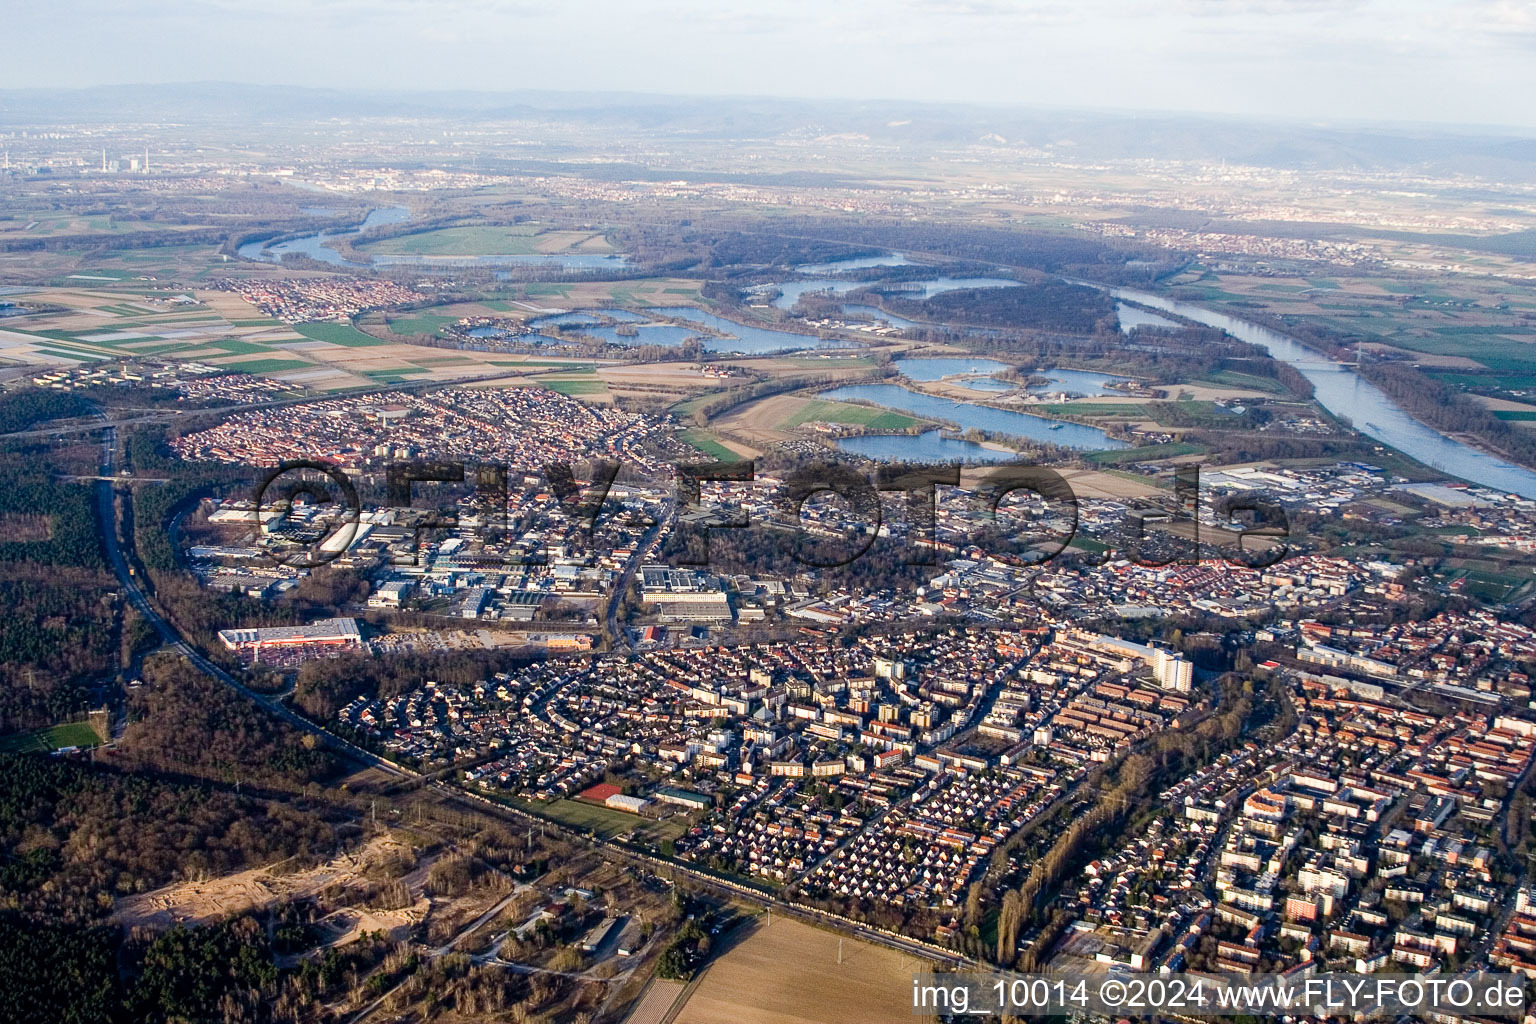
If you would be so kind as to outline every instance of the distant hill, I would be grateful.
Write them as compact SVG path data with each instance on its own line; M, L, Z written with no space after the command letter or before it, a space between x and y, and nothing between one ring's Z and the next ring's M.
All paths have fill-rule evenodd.
M0 91L0 120L12 124L137 122L282 125L345 118L414 118L466 122L552 120L627 135L657 135L709 141L840 136L867 139L871 144L923 148L977 146L1077 161L1112 161L1143 158L1252 165L1282 169L1374 171L1476 176L1515 182L1536 181L1536 130L1485 126L1324 124L1156 113L1027 109L897 102L823 101L747 97L709 98L637 94L540 91L492 92L353 91L223 83L181 84Z

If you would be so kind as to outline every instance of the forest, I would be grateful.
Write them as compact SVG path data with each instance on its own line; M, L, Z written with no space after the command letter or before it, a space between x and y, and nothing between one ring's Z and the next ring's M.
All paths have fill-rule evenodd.
M931 221L920 222L832 217L795 216L776 221L776 233L842 243L847 246L916 253L1086 277L1112 284L1147 284L1183 266L1183 258L1164 250L1119 240L1107 241L1079 232L1054 232ZM744 221L741 228L750 231L751 222ZM696 236L684 236L687 241L696 241Z
M15 445L0 455L0 605L7 613L0 617L0 734L51 724L79 714L90 696L90 685L114 668L115 588L97 540L90 486L53 480L53 465L27 445Z
M1529 466L1536 466L1536 433L1500 419L1469 396L1459 393L1413 367L1392 363L1365 363L1360 368L1362 375L1379 387L1417 419L1438 430L1448 433L1467 433L1477 436L1514 461Z
M173 783L112 768L35 755L0 756L0 896L6 909L35 919L89 925L109 915L116 897L145 891L181 878L224 873L294 855L306 860L329 855L335 843L331 830L315 814L291 802L275 802L235 795L226 788L202 784Z
M74 392L37 388L23 388L0 393L0 434L9 434L33 429L40 424L54 420L90 415L94 410L90 402Z
M885 292L883 304L889 311L904 317L947 323L961 323L989 327L1039 329L1091 334L1098 330L1113 330L1115 313L1112 301L1098 289L1050 280L1013 287L962 289L943 292L927 299L914 300L897 291Z
M769 233L731 231L713 239L697 235L697 240L707 240L710 254L708 265L719 267L750 265L785 267L791 268L803 264L830 262L880 255L882 250L873 247L849 245L815 238L793 237Z
M129 720L118 748L126 761L180 774L224 782L300 791L308 783L329 777L340 767L336 759L312 734L302 733L271 715L244 696L210 678L177 655L159 654L145 660L141 673L145 685L134 690L128 703Z

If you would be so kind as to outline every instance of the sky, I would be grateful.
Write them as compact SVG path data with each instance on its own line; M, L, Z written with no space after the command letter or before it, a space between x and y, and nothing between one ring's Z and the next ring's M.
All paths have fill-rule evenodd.
M1536 127L1536 0L771 0L552 0L135 0L6 0L0 89L207 81L363 88L592 91L941 101L1058 108L1148 109L1318 120L1404 121Z

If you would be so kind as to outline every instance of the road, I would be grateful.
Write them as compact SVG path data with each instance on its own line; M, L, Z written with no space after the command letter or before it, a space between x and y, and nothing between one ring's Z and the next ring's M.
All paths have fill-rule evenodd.
M113 483L117 438L116 427L109 426L104 429L99 479L94 483L99 531L109 563L128 601L156 631L162 641L202 671L301 731L317 736L325 745L352 759L399 779L412 777L414 773L357 746L303 717L272 696L261 694L247 687L206 657L160 614L142 587L135 571L131 569L118 536Z
M155 607L132 570L117 535L113 482L117 436L116 428L109 426L104 429L99 479L95 484L100 533L109 562L130 604L149 622L165 643L202 671L302 731L316 736L328 747L399 780L416 779L419 774L361 748L297 714L279 700L250 689L200 653ZM785 901L754 887L721 879L690 867L604 843L548 820L495 802L437 779L426 787L444 801L501 817L536 823L574 843L597 846L614 859L642 865L649 871L664 871L687 877L692 883L736 899L746 899L784 914L840 928L870 942L959 967L975 966L975 962L959 954L874 930L861 924L812 907ZM653 536L636 554L625 575L626 580L654 546L660 534L660 520ZM373 1011L370 1006L356 1021Z
M473 792L439 781L433 786L444 801L488 813L496 817L538 824L546 831L572 843L598 847L612 859L640 866L650 873L686 877L691 884L729 898L751 903L780 914L835 928L870 942L962 969L978 967L980 963L959 953L871 928L859 922L813 907L789 901L754 886L718 877L683 864L603 842L553 821L497 802Z
M636 572L652 554L663 536L663 527L675 514L675 506L670 502L668 510L653 523L641 544L614 582L609 598L605 618L611 650L626 651L631 649L627 632L618 621L618 610Z

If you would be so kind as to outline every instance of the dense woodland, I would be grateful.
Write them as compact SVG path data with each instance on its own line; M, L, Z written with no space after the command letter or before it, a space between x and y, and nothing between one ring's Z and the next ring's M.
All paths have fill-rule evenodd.
M31 755L0 757L0 900L9 911L57 922L90 924L110 915L113 899L202 873L219 874L291 856L310 858L329 855L335 843L329 826L296 805L238 797L224 787L163 782L147 776L61 759Z
M1115 329L1115 313L1113 303L1106 294L1096 289L1059 281L1047 281L1013 287L979 288L947 291L926 299L912 299L895 290L884 294L883 306L891 312L904 317L941 323L969 324L986 327L1037 329L1087 334Z
M1471 434L1482 439L1513 460L1528 466L1536 466L1536 433L1496 417L1491 411L1468 396L1455 391L1444 384L1412 367L1393 363L1365 363L1360 368L1363 375L1379 387L1417 419L1442 432Z
M796 237L767 233L732 231L709 240L709 258L704 267L770 266L782 268L880 255L882 250L874 247L850 245L816 238Z
M733 256L736 263L770 263L782 244L782 236L821 240L851 247L915 253L1085 277L1116 284L1149 283L1182 265L1182 259L1166 251L1120 241L1107 241L1077 232L1050 232L938 222L923 222L802 216L780 219L773 235L752 231L753 223L743 220L741 227L757 244L748 246L734 233L685 232L684 241L723 246L716 258Z
M141 673L145 684L133 692L129 704L129 721L119 746L124 758L166 770L226 782L285 789L301 789L305 784L328 777L339 767L333 754L323 748L315 737L297 730L174 655L165 654L146 659Z
M49 462L30 445L16 445L0 454L0 607L6 610L0 618L0 732L47 725L79 714L90 697L91 686L115 667L116 590L98 544L90 486L54 481Z
M73 392L36 388L23 388L0 393L0 435L30 430L52 420L90 415L94 410L90 402Z

